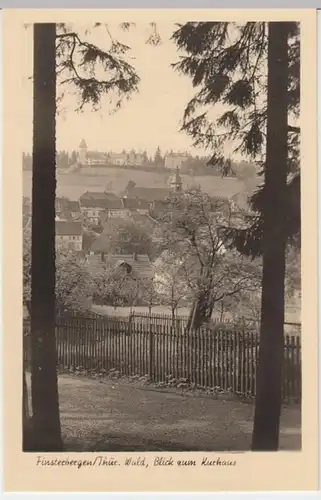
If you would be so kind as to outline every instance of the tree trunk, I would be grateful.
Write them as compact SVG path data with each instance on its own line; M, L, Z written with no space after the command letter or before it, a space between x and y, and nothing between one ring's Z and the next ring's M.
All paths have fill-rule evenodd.
M214 304L209 304L209 300L206 293L202 293L199 297L194 303L191 311L189 317L187 327L187 331L196 330L202 327L202 325L210 319L212 315L213 309Z
M265 179L265 204L263 214L264 220L262 298L260 340L259 363L257 377L257 387L252 449L264 451L277 451L279 444L279 430L282 396L281 391L284 342L284 295L286 238L285 234L287 161L288 154L287 145L288 112L287 105L288 96L287 92L288 76L288 42L289 24L282 22L270 22L269 26L268 59L268 100L267 123L267 141Z
M56 24L43 24L34 24L34 81L33 136L32 219L32 268L31 291L31 362L32 400L34 439L34 451L62 451L62 444L60 423L56 363L55 318L55 199L56 183L55 160L56 84Z

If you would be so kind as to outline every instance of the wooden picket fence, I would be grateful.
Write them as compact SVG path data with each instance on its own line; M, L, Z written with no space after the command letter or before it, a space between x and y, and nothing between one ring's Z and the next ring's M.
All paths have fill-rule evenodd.
M120 375L131 376L135 375L146 376L153 382L167 382L171 379L198 387L222 389L249 396L256 396L256 375L259 347L259 336L253 331L231 331L202 329L188 334L182 328L177 329L169 324L163 325L151 322L123 321L94 317L93 318L59 317L56 326L57 352L57 364L60 371L77 370L81 369L100 372L117 371ZM300 337L286 335L284 345L283 402L299 402L301 398L301 352ZM30 363L30 322L24 321L24 358L26 369Z

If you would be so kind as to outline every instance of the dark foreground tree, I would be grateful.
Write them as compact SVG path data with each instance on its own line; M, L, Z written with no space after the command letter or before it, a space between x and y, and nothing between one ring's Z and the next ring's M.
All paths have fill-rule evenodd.
M105 25L110 43L107 51L81 39L76 31L68 31L66 25L44 24L34 24L34 98L33 143L32 222L31 308L31 366L32 420L33 436L24 436L24 449L31 451L62 451L62 443L60 426L56 363L55 318L55 202L56 180L56 147L55 140L56 118L56 88L57 74L62 85L75 88L79 99L79 109L88 104L98 107L104 95L115 101L115 110L120 107L123 97L129 97L132 92L136 90L139 79L133 67L121 56L130 49L114 39ZM103 75L103 79L97 78L97 74Z
M267 137L264 194L267 200L264 208L263 219L263 267L260 345L253 438L252 450L278 450L279 440L279 431L282 397L281 391L282 385L282 370L284 355L284 305L286 244L287 238L287 209L286 202L287 180L288 137L288 39L290 32L290 23L269 22L267 112Z
M32 192L32 245L31 288L31 378L33 438L29 451L62 451L62 443L60 423L56 363L55 314L55 202L56 180L55 170L56 78L56 24L34 24L34 96L33 119L33 169Z

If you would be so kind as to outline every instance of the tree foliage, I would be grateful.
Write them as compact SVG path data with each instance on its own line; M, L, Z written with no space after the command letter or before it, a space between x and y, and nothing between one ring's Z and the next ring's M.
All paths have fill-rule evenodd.
M160 304L168 307L171 311L173 317L175 316L178 307L184 304L190 298L191 292L190 288L189 288L184 265L184 260L175 252L170 249L162 252L161 256L155 261L154 268L155 277L154 280L154 286L157 293Z
M88 308L88 301L91 297L93 292L94 284L93 280L85 264L76 253L67 251L60 247L56 248L56 285L55 289L56 307L56 313L60 314L67 311L81 312ZM26 304L31 298L31 232L29 228L24 231L23 238L23 300Z
M109 252L116 254L145 254L150 255L152 248L152 238L147 228L143 225L130 218L125 218L114 224L113 224L103 231L103 235L108 237L109 245Z
M190 22L179 26L173 35L173 39L183 54L178 62L173 65L176 70L190 77L196 90L195 94L186 107L183 119L182 129L193 138L195 145L204 147L213 153L209 163L221 167L222 176L230 169L230 161L227 150L243 154L257 164L257 173L264 174L267 113L267 55L268 33L266 22L233 23L229 22ZM299 115L300 103L300 40L298 23L291 23L289 41L288 108L289 112L288 139L289 154L288 159L287 220L285 225L290 239L300 232L299 128L295 124ZM251 207L256 214L248 217L246 227L228 228L231 240L238 250L247 255L256 256L262 254L263 206L267 203L264 187L264 178L261 185L251 200Z
M222 227L229 226L233 223L231 208L227 200L214 199L197 189L185 192L183 196L171 199L173 210L170 215L165 218L162 231L163 237L163 247L169 249L179 257L181 272L183 272L191 294L194 300L194 305L198 310L195 320L198 326L210 319L213 311L214 305L225 298L239 293L243 290L254 291L259 288L261 275L259 265L242 256L236 251L227 247L229 239Z
M138 90L139 78L134 68L126 59L126 55L130 51L130 47L115 39L112 35L107 25L96 23L92 27L87 29L83 36L72 27L62 24L58 25L57 34L57 67L58 83L64 86L62 98L66 92L76 93L79 102L78 109L80 110L89 103L95 109L99 108L103 97L109 97L109 112L119 109L123 100L128 98ZM87 40L92 29L106 30L106 48L101 48Z
M116 308L128 305L133 305L137 299L139 283L132 275L128 274L124 268L112 265L108 260L92 273L94 286L93 293L93 299L95 303L110 305Z

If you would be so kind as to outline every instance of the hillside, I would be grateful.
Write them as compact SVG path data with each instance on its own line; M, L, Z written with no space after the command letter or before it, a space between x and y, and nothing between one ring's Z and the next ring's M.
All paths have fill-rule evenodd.
M151 172L123 169L119 168L109 169L106 175L95 176L93 175L83 175L75 173L65 174L57 174L57 196L65 196L73 200L77 199L87 190L92 190L103 191L104 189L118 193L124 189L130 180L134 181L138 186L145 187L166 187L169 174L162 174L155 172ZM186 175L182 175L183 183L184 188L200 185L203 190L214 196L217 195L228 197L246 190L245 184L235 178L222 178L214 176L206 176L194 177ZM23 171L23 195L30 197L31 193L32 175L32 171Z

